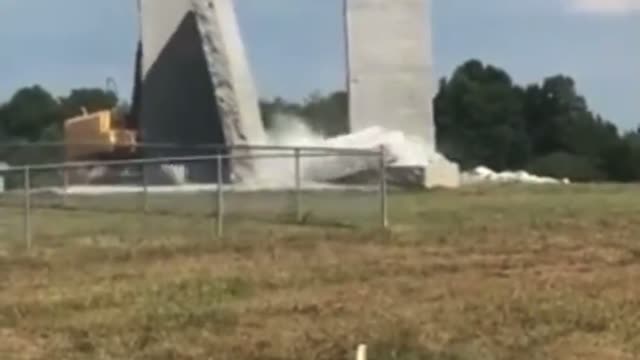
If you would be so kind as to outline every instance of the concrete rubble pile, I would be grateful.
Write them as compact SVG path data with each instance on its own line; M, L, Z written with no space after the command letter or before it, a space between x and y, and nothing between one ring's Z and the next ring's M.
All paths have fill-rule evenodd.
M530 184L534 185L538 184L542 185L547 184L570 184L570 179L559 179L548 177L544 177L531 174L525 171L511 171L497 172L483 166L479 166L467 172L463 173L462 177L462 181L464 185L487 184L502 184L509 183Z

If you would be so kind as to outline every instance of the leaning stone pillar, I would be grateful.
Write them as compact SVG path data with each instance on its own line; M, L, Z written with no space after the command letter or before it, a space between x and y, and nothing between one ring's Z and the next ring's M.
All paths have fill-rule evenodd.
M214 154L213 149L202 149L202 145L214 144L227 146L231 151L222 153L250 155L247 146L265 144L265 136L258 106L258 98L231 0L139 0L139 12L141 28L141 58L139 62L139 99L137 119L142 141L146 143L180 144L179 148L167 147L154 147L145 149L146 156L181 156ZM224 168L224 174L215 174L216 167L211 164L188 166L188 180L193 181L212 181L220 175L240 180L252 176L256 168L253 160L245 158L226 162Z

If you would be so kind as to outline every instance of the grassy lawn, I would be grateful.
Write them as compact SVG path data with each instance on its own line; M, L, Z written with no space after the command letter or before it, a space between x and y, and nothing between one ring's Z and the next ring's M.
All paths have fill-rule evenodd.
M212 239L211 199L158 199L146 217L135 211L136 198L113 202L131 204L119 211L105 211L108 201L99 201L93 211L64 210L49 206L34 211L34 249L27 254L21 240L21 208L0 207L0 359L230 359L352 360L357 343L369 343L371 360L638 359L640 350L640 188L602 185L561 187L472 187L457 192L445 191L393 194L390 199L391 229L384 233L375 228L378 203L374 195L334 198L316 194L305 199L308 226L295 226L272 220L284 215L289 198L239 198L229 203L230 218L224 239ZM273 210L271 219L242 216L256 207Z

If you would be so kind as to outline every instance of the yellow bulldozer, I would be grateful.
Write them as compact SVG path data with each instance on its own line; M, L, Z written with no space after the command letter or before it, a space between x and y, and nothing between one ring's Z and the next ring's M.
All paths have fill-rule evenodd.
M137 131L126 128L124 116L116 109L88 113L83 110L83 114L65 121L64 128L65 152L66 161L110 160L130 158L136 156L137 146Z
M87 113L84 109L81 115L69 119L64 123L65 162L116 160L132 159L138 157L137 131L125 128L125 117L116 109ZM64 174L64 180L67 185L71 183L78 184L98 183L102 182L111 183L122 181L126 182L126 178L131 175L126 166L103 166L98 163L94 163L86 167L65 169Z

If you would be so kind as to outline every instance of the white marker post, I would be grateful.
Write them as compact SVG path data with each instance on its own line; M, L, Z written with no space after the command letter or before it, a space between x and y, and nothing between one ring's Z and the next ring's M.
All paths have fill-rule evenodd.
M356 360L367 360L367 346L364 344L360 344L357 349L356 358Z

